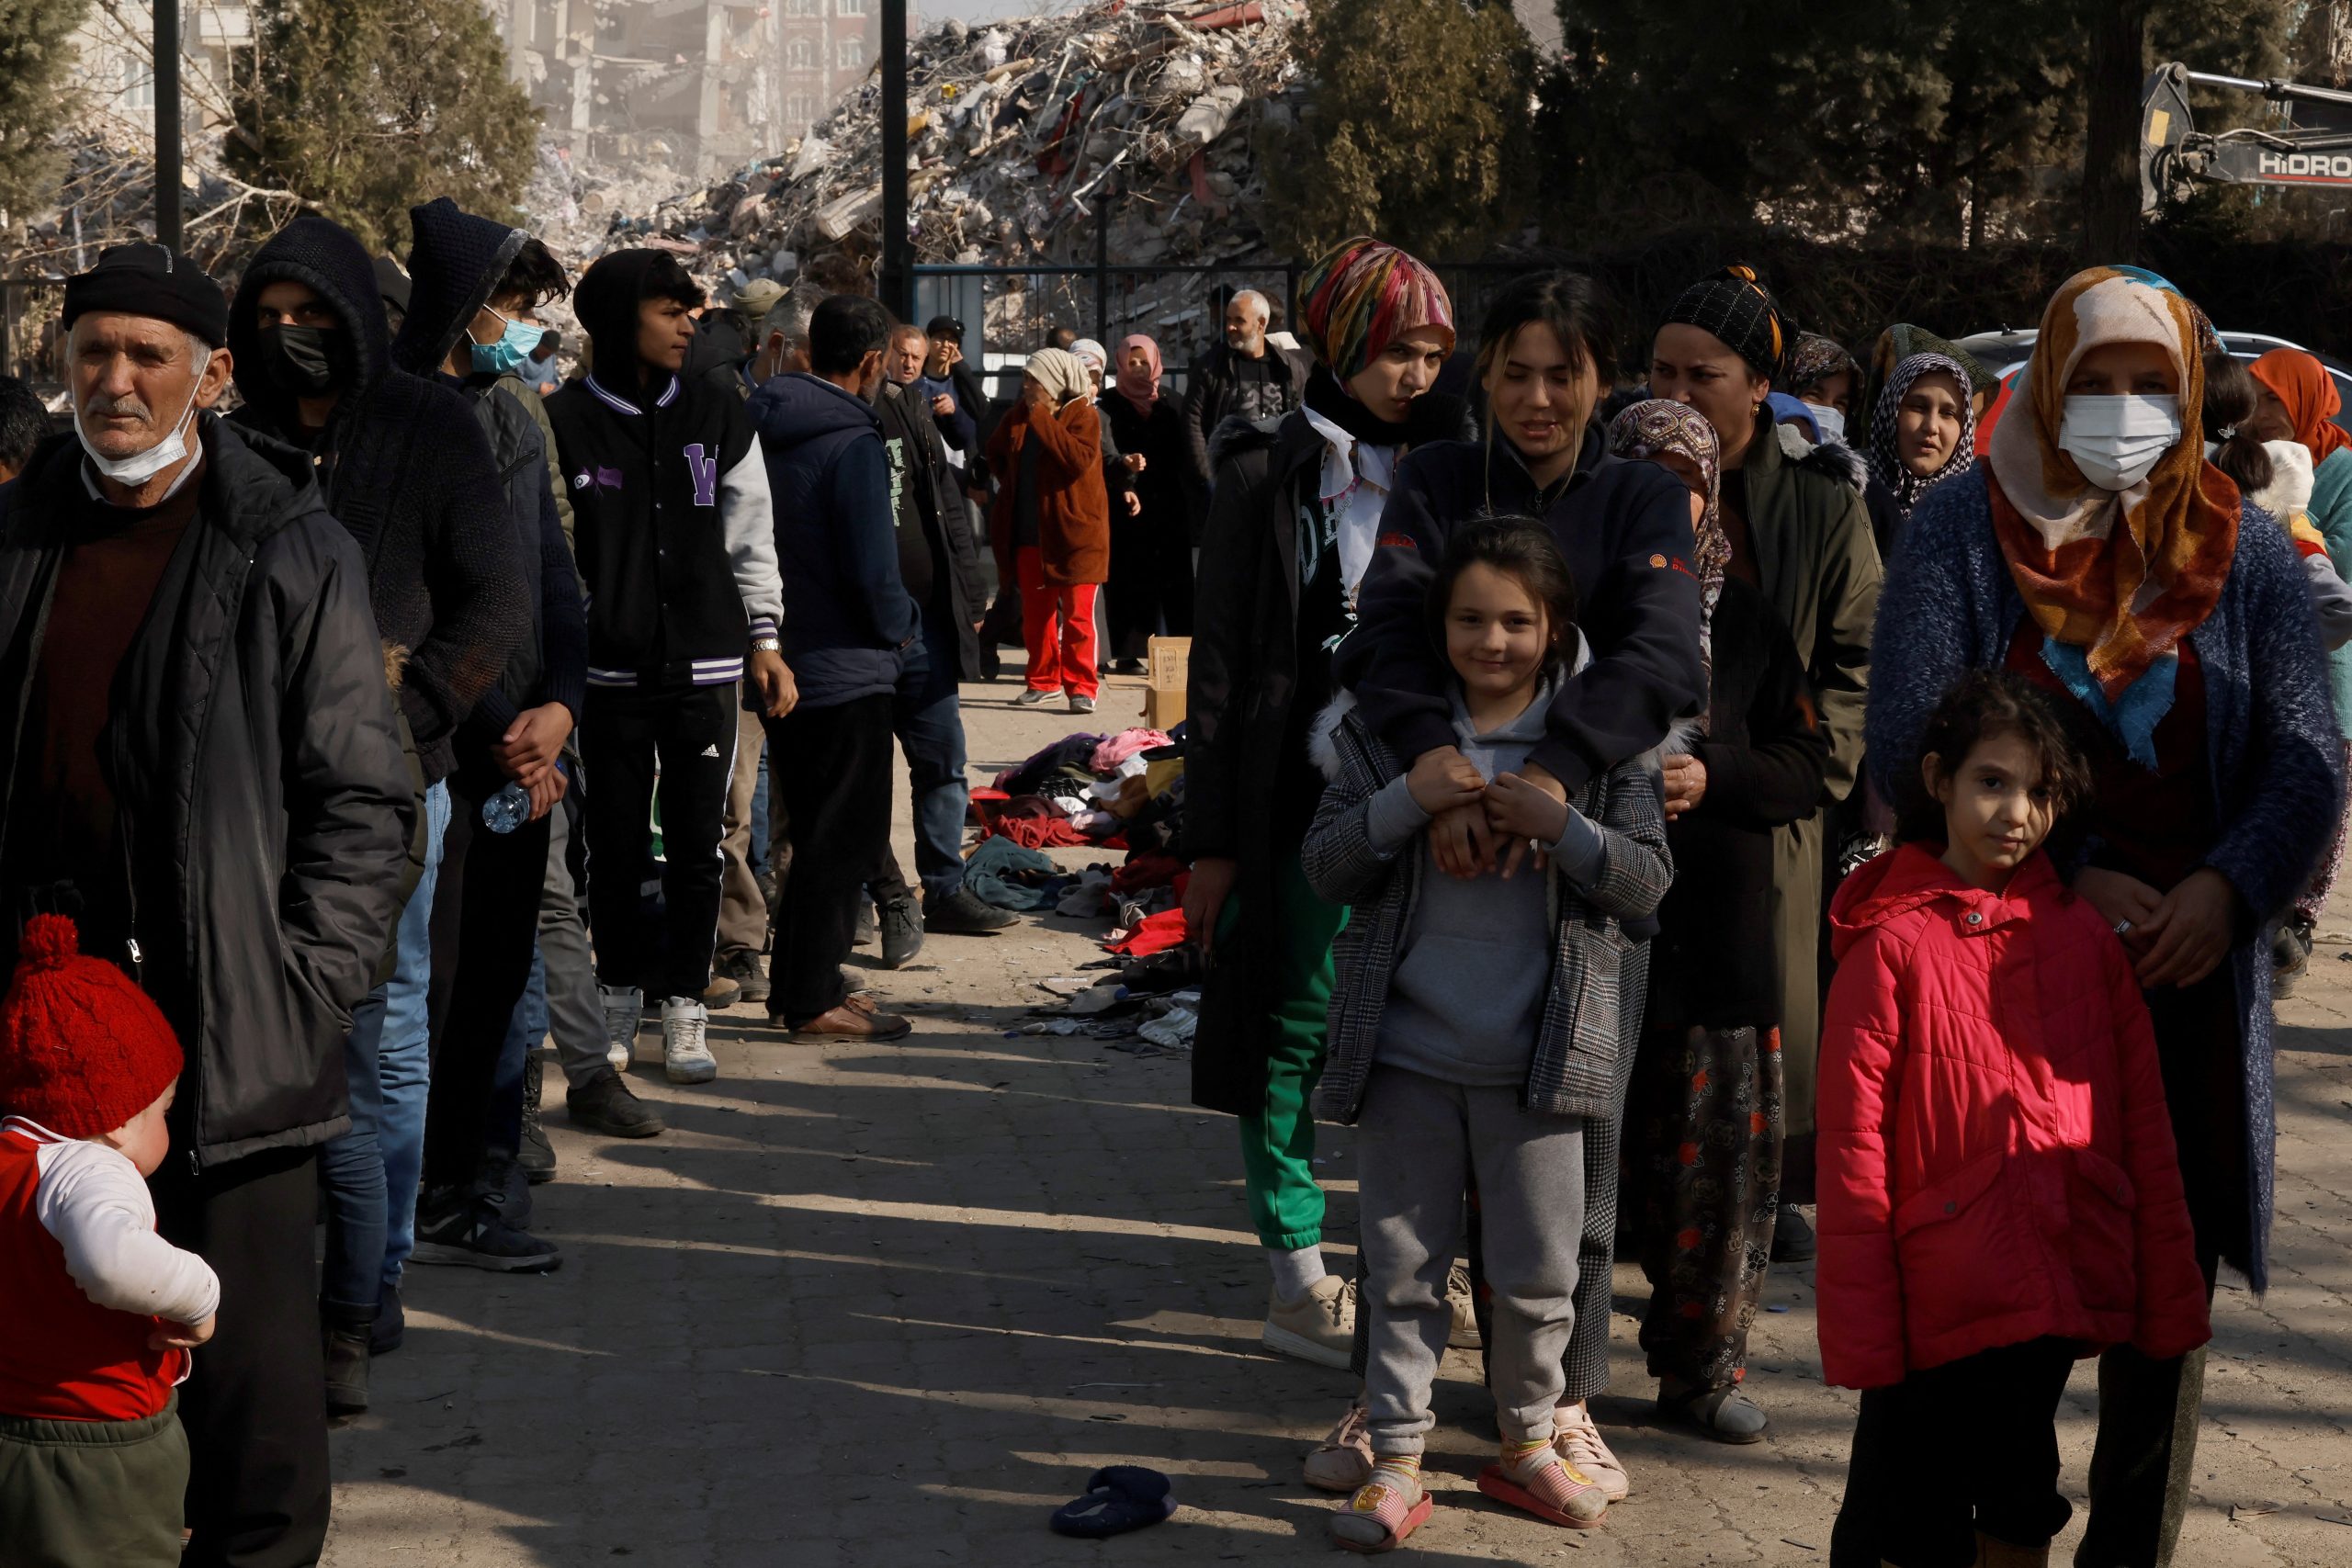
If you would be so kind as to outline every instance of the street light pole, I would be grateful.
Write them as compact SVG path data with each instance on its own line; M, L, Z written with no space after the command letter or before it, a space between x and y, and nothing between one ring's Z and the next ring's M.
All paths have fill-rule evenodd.
M912 312L912 260L909 240L907 39L907 0L880 0L882 175L880 267L878 288L881 301L899 320L909 320Z
M152 49L155 146L154 200L155 238L158 243L177 251L182 243L182 114L179 69L181 51L180 0L153 0Z

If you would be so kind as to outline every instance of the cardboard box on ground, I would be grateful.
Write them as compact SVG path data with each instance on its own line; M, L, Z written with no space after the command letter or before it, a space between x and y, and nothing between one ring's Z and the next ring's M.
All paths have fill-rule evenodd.
M1165 732L1185 720L1191 637L1155 636L1148 640L1146 690L1143 715L1145 727Z

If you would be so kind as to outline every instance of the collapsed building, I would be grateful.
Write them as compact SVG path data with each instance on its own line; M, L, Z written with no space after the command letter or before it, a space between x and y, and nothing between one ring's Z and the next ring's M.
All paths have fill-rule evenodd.
M684 178L710 176L771 152L779 130L801 135L866 73L878 48L877 0L484 0L508 49L511 77L529 92L552 136L578 161L616 167L652 165L677 171Z
M1219 281L1257 285L1279 299L1286 266L1264 233L1261 131L1295 120L1299 75L1296 30L1306 13L1298 0L1146 4L1103 0L1067 13L973 24L949 19L909 42L909 233L917 264L1072 271L922 278L917 313L941 309L984 324L990 344L1013 344L1048 318L1092 330L1097 321L1197 340L1208 331L1208 292ZM881 249L880 85L871 74L825 120L717 182L646 203L643 193L576 159L550 173L543 192L559 212L535 211L580 263L611 248L643 244L669 250L722 295L764 276L833 289L871 288ZM1121 270L1098 305L1091 271L1099 249ZM1212 276L1150 269L1216 268Z

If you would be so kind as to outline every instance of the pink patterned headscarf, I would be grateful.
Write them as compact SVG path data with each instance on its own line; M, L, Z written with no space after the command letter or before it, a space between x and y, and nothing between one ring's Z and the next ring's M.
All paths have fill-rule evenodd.
M1732 550L1720 513L1720 446L1716 434L1702 415L1686 405L1664 400L1649 400L1632 404L1618 414L1609 429L1609 449L1619 457L1653 460L1671 452L1695 466L1702 479L1704 509L1694 531L1695 570L1702 593L1701 636L1702 654L1712 681L1712 615L1720 597Z

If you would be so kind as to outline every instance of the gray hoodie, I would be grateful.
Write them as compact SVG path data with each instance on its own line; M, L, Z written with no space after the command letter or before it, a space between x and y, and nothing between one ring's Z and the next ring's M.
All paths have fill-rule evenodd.
M1463 1086L1515 1088L1526 1082L1538 1035L1555 945L1548 875L1528 861L1508 880L1496 872L1464 881L1435 865L1425 830L1430 819L1397 776L1368 802L1368 832L1374 851L1392 856L1418 839L1421 875L1381 1020L1375 1060ZM1458 693L1453 698L1453 723L1464 755L1488 779L1521 770L1544 731L1556 682L1547 679L1521 715L1501 728L1482 733L1474 728ZM1571 806L1562 838L1547 849L1555 873L1578 888L1589 887L1601 871L1604 854L1600 830Z

